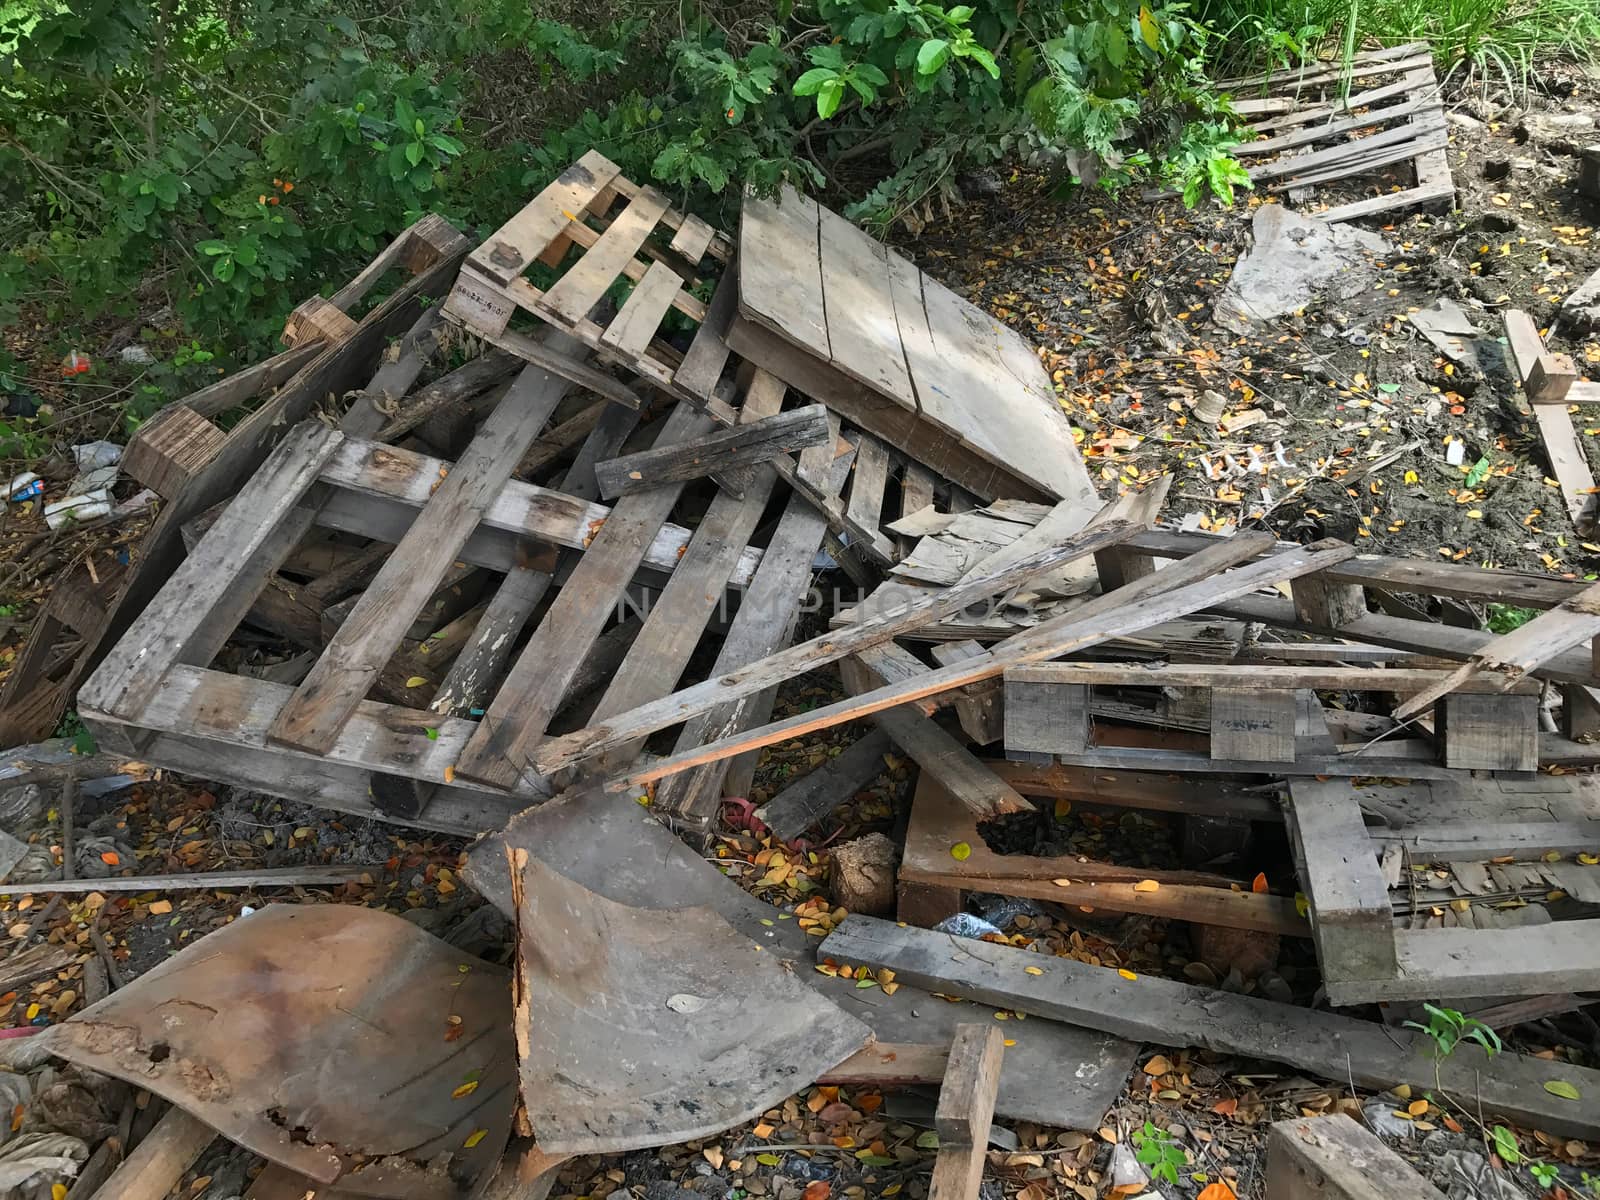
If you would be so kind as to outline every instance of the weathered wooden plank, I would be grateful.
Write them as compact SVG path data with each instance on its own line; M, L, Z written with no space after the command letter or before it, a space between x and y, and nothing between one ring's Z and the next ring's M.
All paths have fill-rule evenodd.
M1249 689L1218 687L1210 691L1210 753L1213 758L1266 763L1292 762L1296 754L1297 701L1293 691L1274 689Z
M1534 696L1487 696L1456 692L1440 698L1437 715L1437 733L1443 744L1443 758L1446 766L1454 768L1506 771L1536 771L1539 765L1538 697Z
M1007 751L1052 754L1073 754L1083 752L1088 747L1090 730L1090 697L1088 685L1037 681L1013 675L1013 668L1005 671L1004 740Z
M884 757L891 749L889 736L881 728L873 730L783 789L755 812L755 816L766 824L780 841L791 841L837 808L845 804L887 770Z
M569 683L605 624L677 500L682 486L669 484L622 498L594 536L582 559L523 650L457 765L457 772L463 777L506 788L527 775L533 752L567 692ZM685 442L705 434L712 422L683 402L673 411L661 433L663 443Z
M1124 538L1133 528L1130 523L1118 522L1085 531L1062 544L968 584L895 599L893 607L876 616L780 652L740 670L716 677L585 731L546 743L538 752L540 768L545 774L585 757L690 718L737 697L756 694L795 675L841 659L864 648L884 642L921 625L952 614L973 603L1001 593L1054 566Z
M1550 921L1534 927L1486 928L1401 929L1392 933L1397 955L1397 970L1386 978L1327 979L1330 1001L1341 1006L1385 1000L1406 1001L1435 1000L1442 996L1465 999L1525 995L1544 995L1565 990L1590 991L1600 987L1600 919Z
M1346 1113L1337 1113L1328 1116L1280 1121L1269 1127L1265 1194L1266 1200L1446 1200L1443 1194L1416 1171L1414 1167Z
M977 1200L985 1162L1004 1052L1004 1037L999 1026L973 1023L957 1026L935 1112L935 1127L940 1141L928 1192L929 1200Z
M809 405L727 429L716 430L687 443L657 447L597 464L596 473L601 495L608 499L643 490L768 462L776 456L826 442L829 435L826 409L821 405Z
M465 716L484 709L497 687L524 627L551 584L553 575L530 566L514 566L505 576L468 642L442 681L428 709L442 715ZM563 492L579 499L592 499L599 493L594 476L594 462L612 455L638 423L638 412L620 406L606 405L600 420L592 430L562 483Z
M1519 309L1507 309L1502 317L1509 347L1525 392L1531 404L1564 404L1572 387L1578 380L1577 368L1570 356L1548 352L1534 320Z
M764 658L792 639L797 607L811 580L813 563L828 526L822 513L797 494L791 496L729 628L711 671L721 676ZM657 804L696 828L706 828L715 813L728 763L719 761L664 781L657 791ZM687 721L676 742L676 752L684 752L702 744L767 721L776 691L772 689L718 706ZM801 454L801 468L814 473L825 495L838 496L854 457L849 453L834 458L831 445L811 448Z
M1000 674L1010 664L1052 658L1248 594L1268 582L1318 570L1354 552L1347 544L1325 541L1239 568L1215 579L1205 578L1222 563L1237 561L1241 550L1248 556L1248 544L1219 546L1204 553L1210 556L1203 563L1198 555L1181 565L1202 574L1200 581L1166 590L1150 587L1157 575L1101 597L1066 615L1000 642L985 658L968 660L901 684L812 711L742 736L724 739L690 754L675 754L630 773L631 782L664 777L684 768L776 742ZM1077 535L1081 540L1104 531L1104 527ZM1130 610L1123 607L1132 598L1143 603Z
M82 706L133 718L146 706L169 668L181 662L209 662L298 537L284 538L281 527L343 441L342 435L312 421L292 429L210 529L81 690Z
M617 315L606 328L601 340L602 347L631 359L644 355L680 290L682 281L673 269L660 261L652 263L626 300Z
M472 265L493 280L504 283L518 277L569 225L572 214L582 212L607 187L616 182L621 169L596 151L590 150L524 207L470 256Z
M1301 689L1408 693L1419 691L1445 678L1445 671L1426 668L1399 668L1310 665L1156 663L1148 665L1088 662L1044 662L1008 668L1006 680L1065 685L1179 687L1292 690ZM1522 695L1538 695L1542 687L1534 680L1521 680L1503 689L1498 681L1478 680L1469 682L1462 691L1481 694L1497 693L1503 690Z
M673 375L673 383L691 398L704 402L712 398L731 352L725 340L728 328L737 313L738 301L737 271L731 267L723 276L714 292L706 315Z
M852 521L867 528L879 528L888 474L889 459L887 449L881 442L867 434L862 434L858 445L846 512Z
M1563 1136L1590 1137L1600 1130L1600 1112L1546 1092L1543 1084L1564 1078L1583 1095L1600 1095L1600 1071L1503 1052L1490 1063L1478 1047L1463 1045L1451 1056L1439 1059L1426 1035L1332 1014L1143 975L1131 981L1119 973L1072 960L950 936L852 915L824 941L818 952L840 962L895 969L899 979L931 990L1161 1045L1192 1046L1292 1065L1315 1076L1383 1090L1404 1082L1417 1089L1441 1092L1472 1110L1500 1116Z
M949 795L970 812L985 819L1010 813L1031 811L1032 806L1003 780L991 773L956 737L911 705L876 712L871 718L926 774L939 780ZM863 648L841 663L841 674L848 689L857 695L888 683L917 678L933 670L891 642Z
M382 863L369 866L336 865L211 871L194 873L127 876L0 885L0 895L51 894L76 894L96 892L156 892L190 890L315 886L359 882L364 874L369 877L384 871Z
M698 264L705 254L716 232L710 225L696 216L690 214L684 218L670 244L670 249L681 256L691 264Z
M986 746L1002 741L1004 736L1004 689L990 682L961 690L955 698L956 713L963 732L977 745ZM987 651L976 640L966 639L959 641L935 643L929 649L936 665L945 666L968 659L983 656Z
M326 753L397 648L402 637L512 473L527 446L549 418L569 386L566 380L531 366L525 367L501 403L489 414L466 451L444 479L272 727L271 740L316 753Z
M727 582L764 511L777 477L768 468L757 468L741 498L719 491L704 513L679 564L657 597L633 645L589 719L592 724L673 691L727 587ZM740 416L755 425L778 411L784 397L784 384L768 373L756 370L746 390ZM629 760L635 747L625 746L613 752L614 759Z
M1368 834L1354 788L1346 780L1292 779L1286 815L1297 853L1300 875L1309 904L1313 935L1325 979L1391 978L1396 968L1393 918L1387 886L1378 865L1376 847Z
M785 185L776 201L746 195L741 214L737 263L739 311L827 362L831 359L818 248L819 209L815 203Z
M830 359L839 370L914 411L917 404L895 320L885 247L827 207L818 207L818 247Z

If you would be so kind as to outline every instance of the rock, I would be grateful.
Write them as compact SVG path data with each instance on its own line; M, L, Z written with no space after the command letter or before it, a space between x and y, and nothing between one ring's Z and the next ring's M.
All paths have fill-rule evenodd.
M1600 200L1600 145L1590 145L1583 150L1578 179L1578 189L1581 194L1592 200Z
M1529 141L1558 153L1578 154L1596 127L1595 117L1585 113L1558 113L1531 113L1524 115L1516 130L1519 140Z
M1483 176L1486 181L1499 181L1509 177L1512 168L1510 160L1505 159L1493 159L1485 161L1483 168Z
M1244 980L1251 980L1276 967L1280 949L1280 937L1275 934L1195 923L1192 927L1197 957L1221 977L1236 970Z
M1463 129L1473 131L1480 131L1486 127L1483 122L1465 113L1451 111L1446 114L1446 118L1449 123Z
M1349 224L1332 225L1317 218L1301 215L1279 204L1266 204L1257 209L1252 225L1253 245L1237 264L1225 290L1213 309L1216 322L1237 332L1251 332L1256 324L1292 313L1328 296L1346 300L1367 290L1376 274L1375 259L1393 249L1382 236Z
M871 915L888 915L895 907L898 851L894 843L882 833L873 833L836 847L832 856L832 893L835 903L850 911Z
M138 345L130 345L120 349L119 358L125 364L135 366L149 366L154 364L156 360L145 347Z

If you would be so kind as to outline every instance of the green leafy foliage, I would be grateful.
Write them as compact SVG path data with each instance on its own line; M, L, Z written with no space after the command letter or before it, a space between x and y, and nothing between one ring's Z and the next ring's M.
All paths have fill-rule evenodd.
M1180 1171L1187 1165L1188 1159L1186 1153L1171 1133L1146 1120L1141 1128L1134 1130L1132 1135L1136 1159L1148 1172L1152 1180L1165 1182L1174 1186L1178 1185Z
M1490 603L1487 607L1487 625L1490 631L1498 635L1509 633L1525 624L1538 615L1538 610L1501 603Z
M1403 1026L1424 1032L1433 1042L1437 1056L1442 1059L1451 1055L1462 1041L1472 1041L1481 1046L1489 1058L1504 1048L1498 1034L1489 1026L1456 1010L1425 1003L1423 1007L1428 1017L1426 1024L1407 1020Z

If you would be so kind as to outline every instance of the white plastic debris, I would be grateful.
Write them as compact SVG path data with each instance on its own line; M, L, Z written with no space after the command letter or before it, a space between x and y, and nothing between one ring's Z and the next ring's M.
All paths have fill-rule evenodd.
M124 364L136 366L149 366L154 364L155 360L148 349L140 345L129 345L119 350L119 358Z
M1466 450L1463 440L1452 438L1446 449L1446 464L1452 466L1459 466L1464 463Z
M7 486L6 495L9 501L20 501L35 498L43 494L43 482L37 474L30 472L23 472L13 477Z
M108 515L112 510L109 490L102 488L90 493L73 495L47 505L43 511L49 529L57 530L70 523L80 523Z
M81 471L88 471L120 463L123 447L110 441L99 440L94 442L84 443L72 446L77 467Z

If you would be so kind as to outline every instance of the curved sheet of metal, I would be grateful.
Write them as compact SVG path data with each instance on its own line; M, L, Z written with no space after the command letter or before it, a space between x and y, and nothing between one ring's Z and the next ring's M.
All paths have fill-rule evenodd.
M520 967L515 1018L524 1105L540 1148L548 1153L610 1153L690 1140L719 1132L761 1114L861 1048L871 1039L870 1028L797 980L790 966L743 935L709 908L642 908L621 904L589 891L522 850L513 850Z
M207 936L112 995L40 1035L54 1053L71 1061L127 1080L167 1098L243 1146L303 1176L362 1196L447 1200L468 1195L498 1160L508 1138L517 1098L508 972L467 955L395 915L354 905L270 905Z

